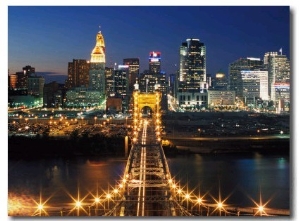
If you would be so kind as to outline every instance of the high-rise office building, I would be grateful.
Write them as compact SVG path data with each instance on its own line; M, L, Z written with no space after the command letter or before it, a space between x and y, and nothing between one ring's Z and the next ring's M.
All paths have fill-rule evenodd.
M213 81L213 86L212 84L213 89L220 90L226 90L228 85L228 82L226 74L223 72L219 71L218 73L217 71L215 78L211 81Z
M236 92L236 96L241 100L244 100L243 93L243 85L241 71L246 71L263 70L263 62L260 58L256 58L249 57L245 58L241 58L229 64L229 72L228 70L229 76L229 90L233 90Z
M269 75L268 80L269 78L268 90L269 96L271 101L277 102L280 100L284 100L284 102L288 104L290 101L290 62L287 57L286 55L279 54L276 52L267 52L264 56L264 64L266 68L268 71Z
M199 39L195 39L191 38L190 39L186 39L186 43L184 41L180 47L180 66L179 81L187 83L187 89L192 90L199 90L199 88L201 84L201 82L206 82L206 48L204 44Z
M152 51L151 53L150 51L149 58L149 73L152 74L157 74L161 72L161 53L159 52Z
M128 77L129 87L129 92L131 93L134 89L134 85L136 82L137 77L138 79L139 71L139 59L137 58L125 58L127 59L123 59L123 65L128 65L129 69Z
M73 59L73 61L68 63L68 77L66 81L66 88L69 89L77 87L88 87L89 85L89 65L90 65L88 61L83 59Z
M106 96L109 97L114 96L115 92L114 94L114 79L113 75L114 71L114 68L106 67L105 68L106 85Z
M122 112L126 112L128 111L129 99L129 77L128 79L129 73L129 66L127 65L119 65L117 70L114 70L113 77L113 85L114 97L121 98L122 102Z
M241 70L241 75L243 88L243 92L244 104L248 106L251 105L254 107L257 107L257 102L258 100L267 101L268 99L268 71L262 71L258 70L254 71L243 70L242 72Z
M96 36L96 44L93 50L92 50L90 63L89 76L89 85L90 89L98 91L102 94L103 98L105 97L105 86L106 82L105 73L105 62L106 64L105 55L105 45L104 38L101 32L102 31L99 31Z
M205 107L207 104L207 93L208 85L206 77L206 48L204 43L200 42L200 39L193 38L189 38L181 44L180 49L180 65L178 79L178 87L176 97L178 103L180 107L186 110L190 110L202 108L203 104Z

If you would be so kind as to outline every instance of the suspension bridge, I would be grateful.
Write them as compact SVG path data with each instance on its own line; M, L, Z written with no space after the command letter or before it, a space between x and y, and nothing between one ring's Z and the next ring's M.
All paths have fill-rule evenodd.
M133 92L133 116L132 131L130 136L131 144L129 154L127 146L125 151L128 155L126 166L122 177L117 184L111 191L95 196L94 201L88 204L84 204L82 200L74 201L74 207L61 209L53 208L47 211L42 205L38 205L34 216L42 216L46 215L53 216L57 215L64 216L169 216L289 216L291 211L284 209L276 209L266 208L262 202L255 203L251 208L236 207L227 205L224 199L216 198L210 202L203 198L206 196L200 196L184 190L176 180L171 175L161 142L161 134L162 128L160 103L161 101L161 94L158 90L152 93L142 93L137 90ZM142 113L145 107L151 108L151 113Z

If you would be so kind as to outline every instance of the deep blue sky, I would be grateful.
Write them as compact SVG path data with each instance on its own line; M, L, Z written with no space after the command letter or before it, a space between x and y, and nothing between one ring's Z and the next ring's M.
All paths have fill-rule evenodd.
M8 6L8 68L11 74L22 70L23 66L30 65L35 67L37 72L52 72L58 75L67 75L67 64L74 59L90 59L90 55L95 43L95 38L100 26L105 39L106 49L106 66L110 67L115 63L121 64L124 58L136 57L140 58L140 72L148 68L148 55L150 51L160 51L162 56L162 68L167 74L174 73L179 67L179 48L182 42L189 38L198 38L206 45L207 55L207 73L214 75L220 69L228 73L228 64L241 57L258 57L263 58L265 52L272 51L278 51L282 46L284 54L290 58L290 8L286 6Z

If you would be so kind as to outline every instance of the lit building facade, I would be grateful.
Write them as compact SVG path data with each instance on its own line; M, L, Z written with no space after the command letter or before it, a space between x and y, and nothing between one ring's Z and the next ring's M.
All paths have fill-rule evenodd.
M184 41L180 47L180 70L179 81L187 83L187 88L191 90L198 90L201 85L201 83L206 82L206 48L204 44L199 39L195 39L189 38L191 39L186 39L186 43Z
M65 84L66 86L66 88L71 89L75 87L82 87L80 86L88 87L89 85L89 68L90 66L89 61L82 59L73 59L73 61L68 63L68 77Z
M287 57L286 55L279 54L276 52L267 52L264 56L264 64L269 73L269 77L268 92L271 100L275 102L279 102L278 101L283 99L285 104L289 105L290 101L289 91L291 90L289 89L290 83L290 62Z
M244 104L247 105L254 105L256 108L256 101L259 99L264 101L268 101L268 71L241 71L243 90Z
M122 104L122 112L127 112L129 107L129 66L127 65L119 65L117 70L114 70L113 77L113 97L117 98L121 98Z
M228 86L228 80L225 73L221 72L217 72L215 78L211 81L213 82L212 85L213 89L226 90Z
M236 96L241 100L243 100L244 99L243 94L243 85L241 71L246 71L263 70L263 62L260 58L256 58L248 57L246 58L241 58L229 64L229 72L228 70L229 76L229 90L233 90L236 92Z
M93 107L97 106L101 109L105 109L106 89L106 83L105 60L105 47L104 38L100 30L96 36L96 44L93 50L92 49L91 57L90 61L83 61L85 60L80 61L82 69L83 74L83 68L86 72L88 69L88 75L82 79L82 81L71 79L70 82L85 82L82 84L78 85L78 87L72 87L72 89L67 91L66 96L66 100L65 105L69 107ZM88 76L88 85L86 85Z
M114 78L113 73L114 75L114 70L113 68L105 67L105 71L106 85L106 97L114 96Z
M68 90L66 93L66 100L67 100L65 104L66 107L87 108L88 107L97 107L100 105L99 101L100 103L99 97L101 97L101 95L100 91L90 89L90 88L83 87L80 87L76 88L71 89L73 90Z
M134 85L136 82L137 77L138 79L140 65L139 64L139 59L137 58L125 58L127 59L123 59L123 65L128 65L129 69L128 75L129 88L129 92L132 93L134 89Z
M40 76L36 76L35 69L36 68L29 66L31 65L28 65L24 67L22 72L16 72L16 73L13 78L16 82L14 83L15 87L13 88L9 88L8 98L8 102L10 107L21 107L19 106L32 108L35 107L42 107L43 105L43 89L45 81L45 79L44 78Z
M236 101L235 97L236 97L235 91L231 90L217 90L209 89L207 93L208 97L208 106L209 108L213 108L223 106L235 106L235 101Z

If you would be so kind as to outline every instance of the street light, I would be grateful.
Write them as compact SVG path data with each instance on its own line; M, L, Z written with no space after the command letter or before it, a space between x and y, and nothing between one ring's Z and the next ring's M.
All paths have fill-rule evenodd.
M95 123L94 124L96 125L97 116L96 118L96 116L94 117Z
M223 207L223 203L221 202L218 203L219 213L220 217L221 216L221 212Z
M42 216L43 205L41 204L39 204L38 207L39 212L39 216Z

